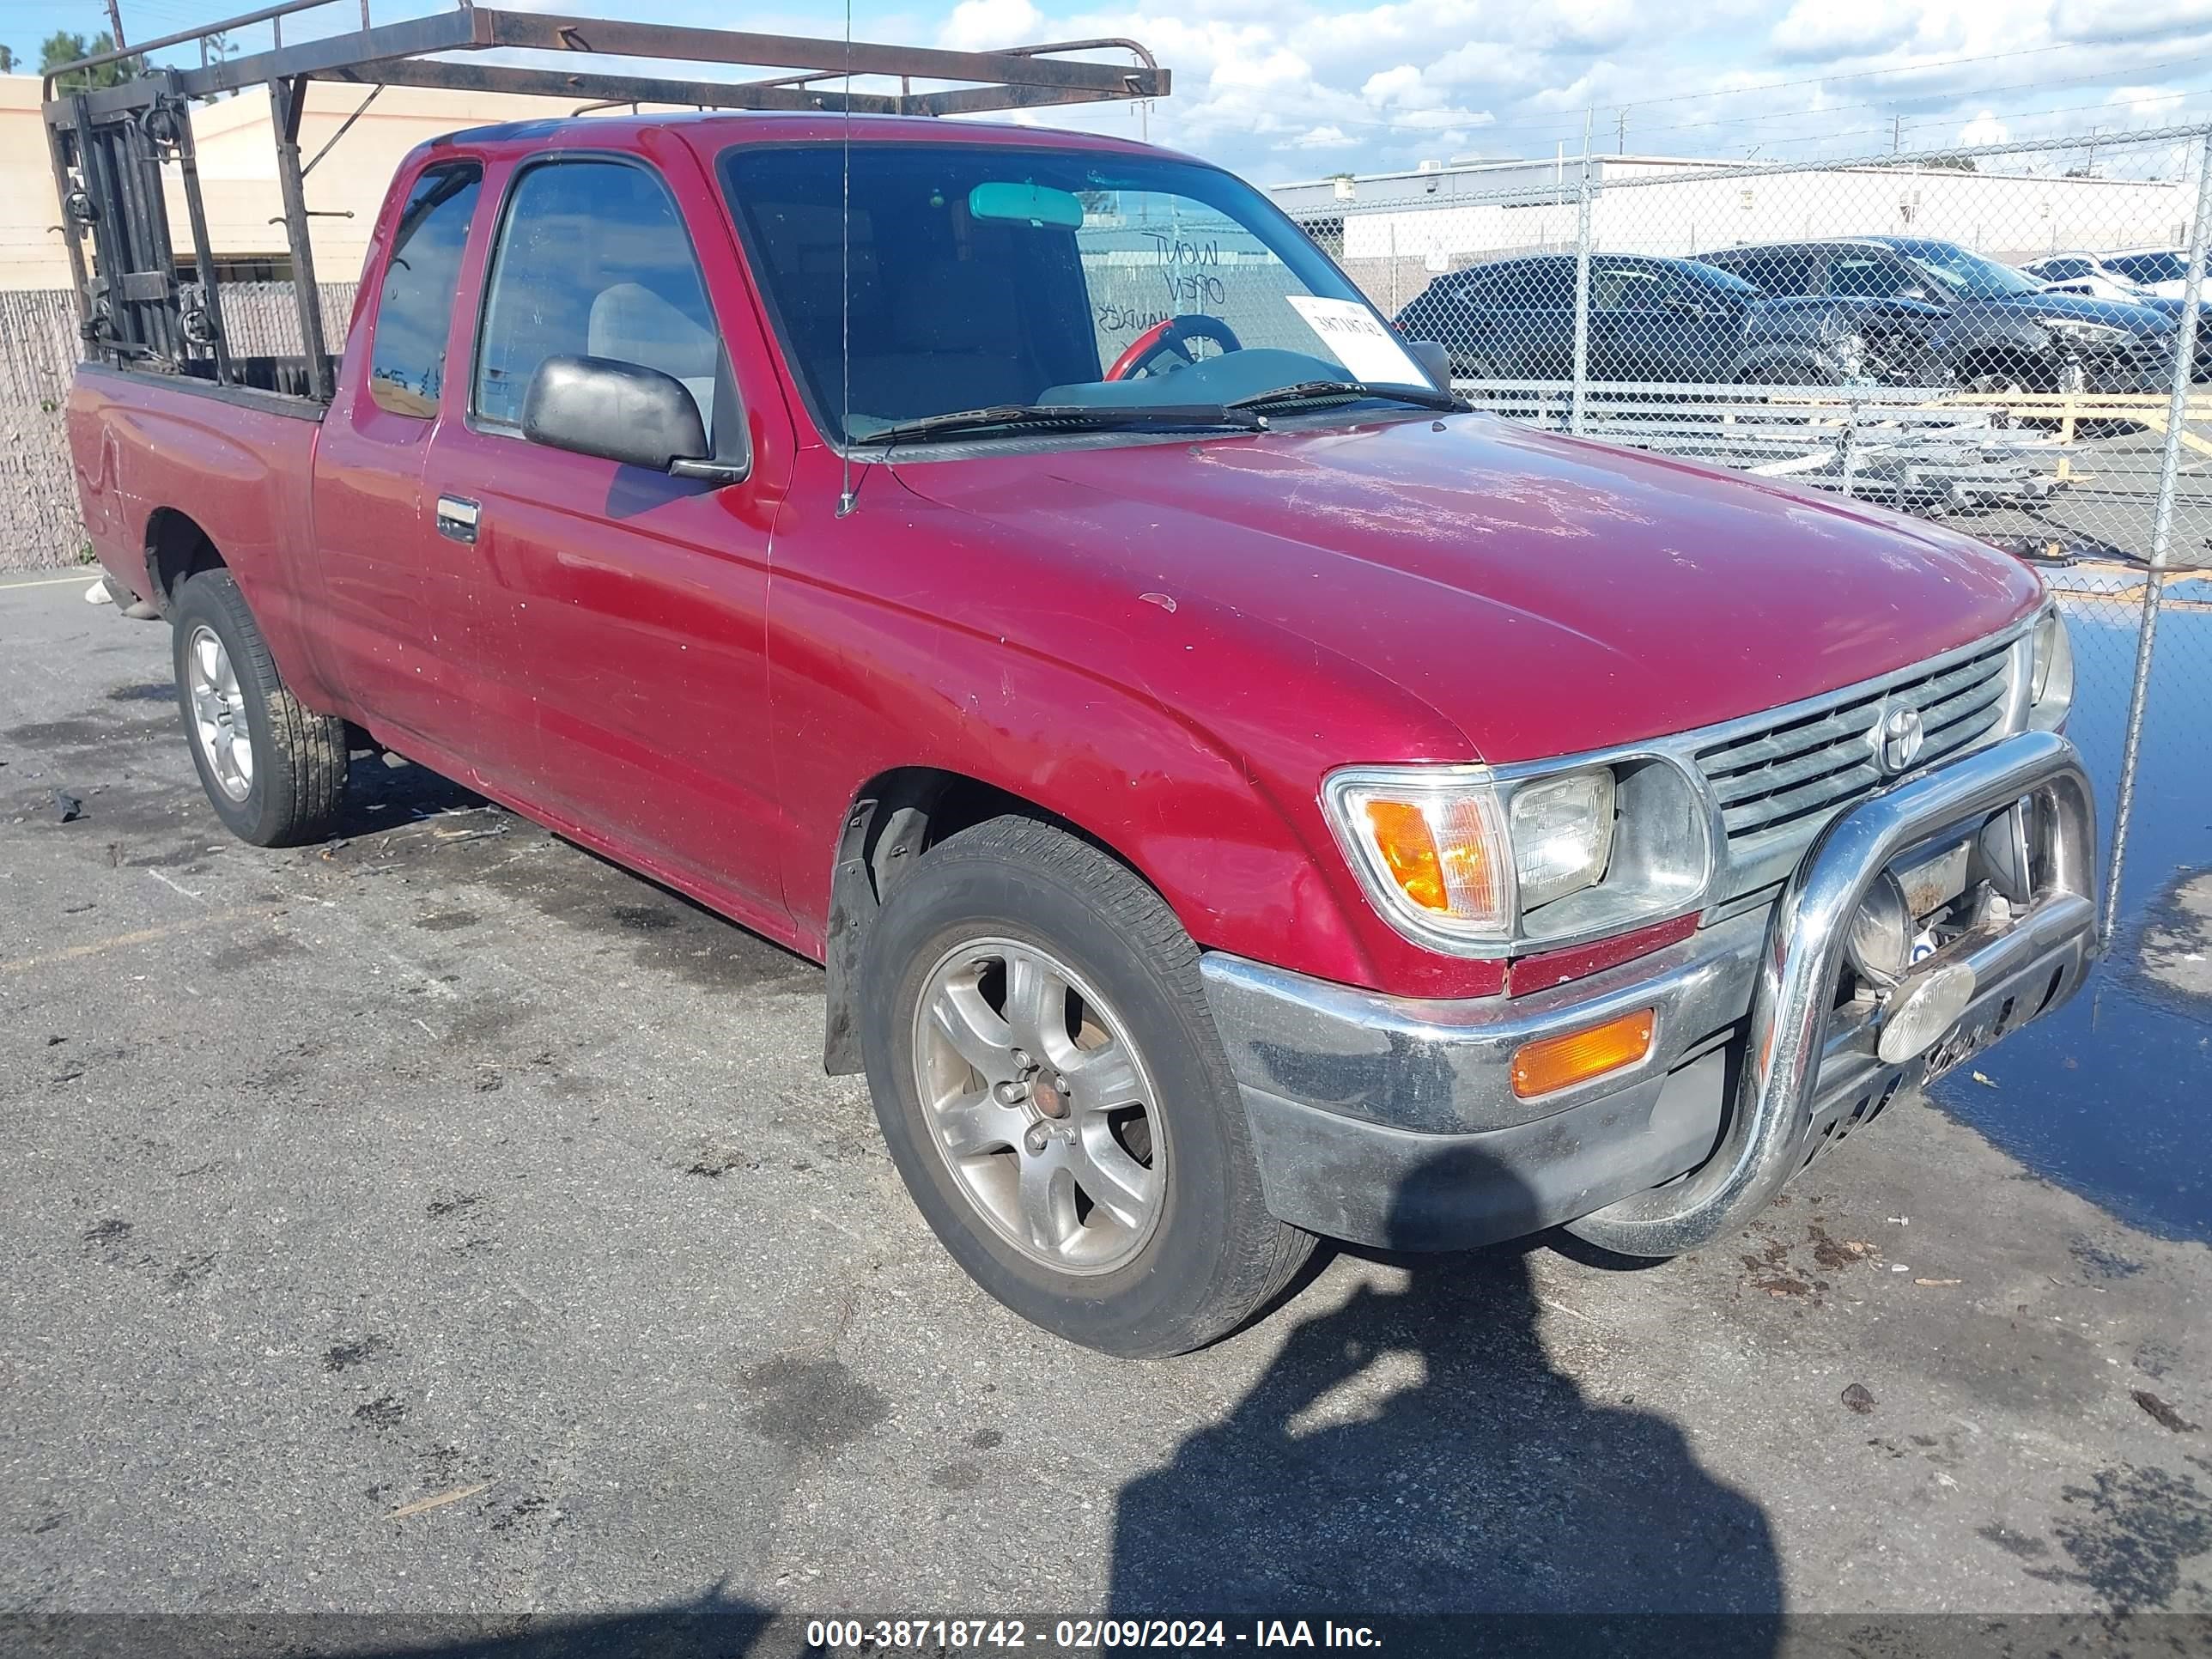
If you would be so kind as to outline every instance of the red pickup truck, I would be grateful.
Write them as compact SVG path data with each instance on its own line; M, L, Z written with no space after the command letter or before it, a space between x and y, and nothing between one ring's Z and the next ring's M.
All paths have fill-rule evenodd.
M88 363L66 412L87 526L112 580L170 620L184 728L215 813L253 844L311 842L332 822L353 751L380 745L434 769L826 964L828 1066L866 1073L889 1150L931 1227L983 1288L1042 1327L1121 1355L1182 1352L1233 1328L1284 1286L1318 1235L1413 1249L1465 1247L1560 1225L1613 1252L1664 1257L1734 1231L1808 1159L1919 1082L2070 995L2094 956L2092 796L2063 727L2073 679L2064 623L2028 568L1972 539L1841 500L1516 425L1462 408L1432 366L1266 198L1225 172L1146 146L1034 129L793 113L554 120L456 133L414 153L391 185L328 399L295 364L208 374Z

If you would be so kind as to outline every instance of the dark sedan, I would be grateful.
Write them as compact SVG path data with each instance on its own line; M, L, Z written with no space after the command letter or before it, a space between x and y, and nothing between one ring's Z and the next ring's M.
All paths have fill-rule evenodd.
M2024 274L1949 241L1929 238L1875 236L1717 250L1699 258L1772 293L1825 299L1851 311L1908 301L1932 313L1921 340L1935 382L1981 392L2081 390L2114 393L2159 392L2171 387L2176 337L2174 319L2150 307L2048 291Z
M1739 277L1705 264L1669 258L1594 255L1589 261L1589 373L1595 380L1837 385L1866 372L1864 343L1835 306L1789 299L1771 301ZM1439 277L1397 314L1396 327L1409 337L1440 341L1449 353L1454 375L1475 379L1554 380L1571 374L1575 331L1576 258L1552 254L1490 262Z

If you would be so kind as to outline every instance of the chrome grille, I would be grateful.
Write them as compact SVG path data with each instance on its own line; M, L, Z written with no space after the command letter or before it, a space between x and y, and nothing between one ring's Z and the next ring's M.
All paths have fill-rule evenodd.
M1917 678L1910 673L1883 686L1844 694L1846 700L1698 749L1695 762L1718 798L1729 848L1784 830L1811 831L1822 820L1870 793L1887 781L1869 735L1887 707L1911 706L1922 716L1925 741L1912 766L1918 770L1962 752L1996 732L2005 718L2008 698L2010 642L2007 640Z

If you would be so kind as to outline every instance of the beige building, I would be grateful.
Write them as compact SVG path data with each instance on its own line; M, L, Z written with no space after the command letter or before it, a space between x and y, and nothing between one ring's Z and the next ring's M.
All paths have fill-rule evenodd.
M398 161L417 143L440 134L489 123L569 113L576 101L393 87L385 88L306 179L317 275L323 282L356 279L383 192ZM195 107L194 132L213 252L226 276L244 279L286 276L289 270L276 183L269 100L264 92L250 90ZM40 76L0 76L0 289L66 289L70 280L50 161L40 118ZM314 82L301 133L303 159L315 156L362 103L366 88ZM188 258L192 244L174 169L167 192L173 242L180 260Z

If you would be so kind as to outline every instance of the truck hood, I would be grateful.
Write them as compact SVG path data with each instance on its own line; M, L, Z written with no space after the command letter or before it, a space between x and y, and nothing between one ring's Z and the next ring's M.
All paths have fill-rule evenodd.
M1994 632L2034 609L2041 586L2017 561L1955 532L1699 465L1473 416L1405 419L1218 440L994 453L897 467L907 487L946 507L980 516L1034 555L1186 611L1182 643L1099 630L1120 652L1157 653L1157 660L1091 664L1106 674L1201 684L1191 641L1218 628L1273 630L1307 643L1311 681L1280 686L1284 699L1327 701L1332 660L1388 678L1457 726L1480 757L1499 763L1641 740L1756 712L1900 668Z

